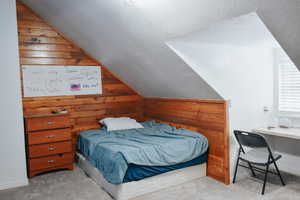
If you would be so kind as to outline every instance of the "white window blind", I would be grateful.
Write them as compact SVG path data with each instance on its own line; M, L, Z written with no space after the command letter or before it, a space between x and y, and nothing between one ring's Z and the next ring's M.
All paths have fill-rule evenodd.
M278 104L278 108L280 112L299 112L300 114L300 72L290 59L280 59L279 64L278 62L279 80L279 88Z

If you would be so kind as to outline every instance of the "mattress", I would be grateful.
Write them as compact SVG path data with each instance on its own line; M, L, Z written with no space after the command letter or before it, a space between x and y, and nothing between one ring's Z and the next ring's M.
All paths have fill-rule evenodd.
M100 171L107 181L113 184L121 184L119 183L134 181L153 176L180 168L187 167L206 162L206 154L208 147L208 142L204 135L184 129L178 129L168 125L157 123L153 121L148 121L143 123L144 128L125 130L107 132L105 128L97 130L83 131L80 135L78 141L78 151L84 155L91 163L95 167ZM203 155L203 157L197 158Z
M204 154L190 161L169 166L140 166L142 165L129 164L124 178L123 183L134 181L137 181L146 178L158 175L164 173L179 169L180 169L193 166L202 164L206 162L207 162L207 153Z

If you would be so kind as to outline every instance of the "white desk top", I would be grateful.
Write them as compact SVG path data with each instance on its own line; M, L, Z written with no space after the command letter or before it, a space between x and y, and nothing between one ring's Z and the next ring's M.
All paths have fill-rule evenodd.
M260 133L268 135L270 135L282 137L295 139L299 139L300 141L300 129L298 128L283 128L275 127L277 128L272 128L270 129L266 128L262 128L254 129L253 132Z

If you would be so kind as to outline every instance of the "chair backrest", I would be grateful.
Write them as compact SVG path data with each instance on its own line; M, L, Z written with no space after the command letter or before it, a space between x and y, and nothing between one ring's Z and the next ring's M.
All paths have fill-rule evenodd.
M252 148L266 148L270 151L271 150L265 138L262 136L258 134L244 131L238 130L234 130L234 133L235 137L243 151L243 146L249 147Z

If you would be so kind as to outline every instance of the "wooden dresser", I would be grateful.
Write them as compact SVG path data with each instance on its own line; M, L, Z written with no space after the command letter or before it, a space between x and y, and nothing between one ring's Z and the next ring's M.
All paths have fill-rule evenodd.
M73 168L74 152L72 147L72 143L71 126L70 119L68 114L48 114L46 115L37 115L25 116L26 142L27 155L27 159L28 177L31 177L43 172L59 169L68 169L72 170Z

